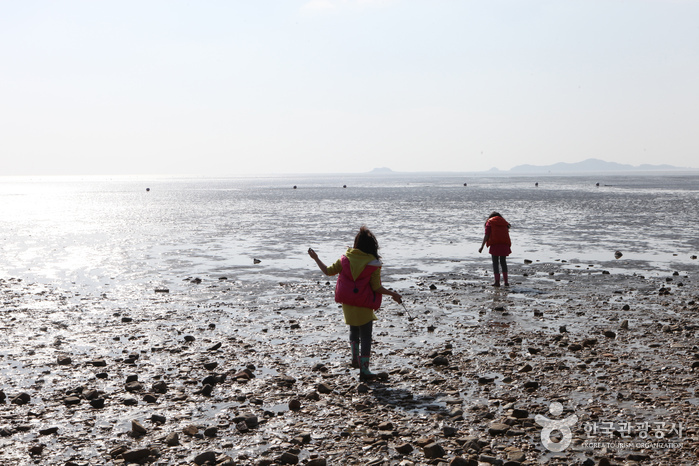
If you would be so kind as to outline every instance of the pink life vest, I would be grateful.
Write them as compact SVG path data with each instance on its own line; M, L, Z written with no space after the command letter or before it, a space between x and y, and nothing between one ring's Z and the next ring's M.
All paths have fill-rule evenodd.
M370 279L373 272L381 266L367 265L355 281L352 276L350 262L348 258L344 255L341 257L342 269L336 284L335 297L336 302L349 305L367 308L374 310L379 309L382 299L382 295L373 291L370 284Z

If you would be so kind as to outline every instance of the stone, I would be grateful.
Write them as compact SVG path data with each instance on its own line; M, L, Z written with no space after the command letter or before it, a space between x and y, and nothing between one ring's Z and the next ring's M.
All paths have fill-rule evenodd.
M213 386L209 384L205 384L202 389L201 392L201 394L207 397L210 397L212 394L213 390Z
M288 406L291 411L299 411L301 408L301 404L299 400L300 399L294 398L289 401Z
M449 363L448 359L444 356L437 356L432 360L433 365L438 366L447 366L450 364Z
M89 402L92 407L96 409L103 409L105 405L105 400L102 398L95 398L89 401Z
M305 463L305 466L327 466L327 460L324 458L314 458Z
M488 433L493 436L501 435L506 433L509 430L510 426L506 424L499 422L494 422L489 425L488 429Z
M213 451L206 451L195 456L193 460L195 464L200 465L204 465L205 463L209 463L214 464L216 461L216 453Z
M392 431L394 428L394 426L392 422L388 421L384 421L379 424L377 428L381 431Z
M154 393L164 394L168 391L168 386L166 382L162 381L157 381L159 382L154 383L151 388Z
M199 430L198 426L193 425L189 425L185 427L184 427L182 431L185 435L191 436L195 436L198 432Z
M443 458L446 453L443 447L435 442L431 443L423 447L423 452L426 458L430 459L439 458Z
M179 434L175 432L172 432L167 435L165 439L165 443L169 446L175 446L179 445Z
M403 444L398 445L394 448L398 453L403 454L405 455L410 453L413 451L413 447L411 444L407 443L403 443Z
M471 466L472 463L470 462L466 459L460 456L456 456L458 457L454 457L449 463L449 466Z
M57 364L60 365L69 365L72 363L72 359L68 356L59 356L57 359Z
M141 383L137 381L131 381L125 384L125 390L129 392L135 392L140 391L144 388L143 387Z
M147 433L147 429L138 421L136 420L132 420L131 422L132 428L132 432L137 435L144 435Z
M291 452L284 452L279 459L280 464L298 464L299 460L299 456Z
M43 436L44 435L49 435L57 433L59 429L58 427L49 427L51 428L41 429L39 430L39 434Z
M124 460L128 462L137 462L146 458L151 455L151 450L147 448L142 448L140 449L135 449L126 451L121 455Z
M326 383L319 383L316 388L319 393L324 394L328 394L332 393L333 390L331 386Z
M12 398L11 403L13 404L20 405L24 405L30 402L31 398L29 394L25 392L23 392Z

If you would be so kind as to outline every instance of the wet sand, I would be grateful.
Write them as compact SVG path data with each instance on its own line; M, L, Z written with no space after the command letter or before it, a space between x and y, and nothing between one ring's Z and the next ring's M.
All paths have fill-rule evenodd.
M644 277L642 271L606 274L602 267L536 263L511 265L511 287L490 288L491 277L466 272L408 276L384 283L403 293L411 322L401 306L386 300L374 329L373 369L390 372L387 382L359 383L357 371L349 366L348 332L333 297L333 283L318 273L312 279L270 284L229 280L219 276L184 277L184 286L169 292L146 289L134 296L89 295L9 278L0 281L3 302L0 329L0 465L49 464L72 465L173 464L267 465L274 464L360 464L364 465L461 464L525 465L530 464L697 464L699 459L697 374L699 370L699 282L685 274ZM558 420L576 416L570 446L558 453L544 447L536 415ZM563 413L550 413L551 402L560 402ZM554 431L553 440L566 440Z

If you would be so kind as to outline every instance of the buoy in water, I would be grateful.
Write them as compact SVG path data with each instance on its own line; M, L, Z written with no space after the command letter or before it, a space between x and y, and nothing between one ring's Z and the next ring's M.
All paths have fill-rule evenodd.
M293 189L297 189L297 186L295 185L294 184Z

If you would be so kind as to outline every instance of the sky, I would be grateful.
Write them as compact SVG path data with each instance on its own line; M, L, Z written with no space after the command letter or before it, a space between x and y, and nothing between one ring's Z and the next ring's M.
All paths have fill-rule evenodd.
M0 175L228 175L310 173L359 173L382 167L405 172L507 170L521 164L544 165L595 158L624 164L665 164L699 168L699 0L280 0L276 1L150 0L25 0L0 3Z

